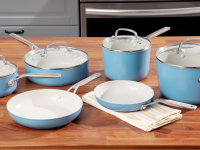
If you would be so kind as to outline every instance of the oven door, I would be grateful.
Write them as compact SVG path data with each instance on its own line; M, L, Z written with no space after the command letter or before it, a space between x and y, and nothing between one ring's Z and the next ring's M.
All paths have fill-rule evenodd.
M129 28L134 30L141 36L145 36L163 27L167 26L171 27L171 30L163 34L163 36L200 36L200 2L196 1L192 1L188 2L148 2L116 3L81 3L81 37L107 37L113 35L118 28ZM129 34L123 32L119 34Z

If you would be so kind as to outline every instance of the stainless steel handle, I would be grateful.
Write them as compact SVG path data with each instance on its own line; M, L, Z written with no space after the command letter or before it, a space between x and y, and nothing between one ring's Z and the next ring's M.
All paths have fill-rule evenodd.
M84 85L97 78L101 76L103 74L99 73L96 73L80 81L72 86L67 90L68 92L72 90L73 88L74 90L73 94L74 92L75 94L78 88L79 87Z
M6 61L4 56L2 55L0 55L0 57L1 57L4 64L6 65L7 63L7 61Z
M171 29L169 28L171 27L166 27L162 28L152 33L145 37L146 39L150 40L152 38L156 37L161 34Z
M174 15L178 15L191 14L200 13L200 7L192 7L188 8L182 8L164 9L137 9L133 10L121 9L110 9L92 8L87 8L85 9L85 13L89 15L98 15L115 16L159 16Z
M181 42L179 45L178 49L174 51L174 53L179 54L180 51L183 51L184 53L186 52L182 49L182 45L186 42L194 40L200 40L200 38L190 38L192 39L187 39Z
M28 45L31 49L32 50L40 49L38 47L29 41L16 34L12 33L8 35Z
M166 104L171 106L175 106L176 107L189 109L193 110L197 108L197 106L181 102L171 100L163 99L158 99L156 100L155 100L152 102L148 104L144 105L142 105L140 110L142 110L146 109L147 106L157 103L161 103Z
M27 74L23 74L16 77L18 78L12 80L8 82L8 86L10 87L14 85L15 81L25 77L38 78L59 78L63 75L59 74L55 74L41 73L25 73Z
M47 45L45 49L43 54L41 54L41 57L45 57L47 54L47 50L49 47L50 46L56 44L61 43L65 44L65 46L68 52L69 51L70 53L71 49L69 49L67 43L62 41L56 41L58 42L54 42Z
M120 31L126 31L130 32L134 34L136 38L136 44L138 41L138 37L137 32L133 31L135 30L124 28L120 28L116 30L115 34L115 38L117 38L119 30ZM113 38L113 37L112 36L112 38Z

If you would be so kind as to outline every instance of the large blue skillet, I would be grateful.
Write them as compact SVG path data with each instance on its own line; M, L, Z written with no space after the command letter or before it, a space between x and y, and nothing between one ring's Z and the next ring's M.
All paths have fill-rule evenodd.
M7 109L9 113L13 120L14 120L18 123L29 128L38 129L50 129L60 127L65 125L69 123L77 117L81 111L83 103L81 98L77 95L75 94L79 86L80 86L84 85L93 80L101 76L100 72L95 74L77 83L70 88L69 87L68 91L53 89L45 89L28 91L17 95L10 99L7 104ZM75 89L74 90L73 94L69 91L73 89Z

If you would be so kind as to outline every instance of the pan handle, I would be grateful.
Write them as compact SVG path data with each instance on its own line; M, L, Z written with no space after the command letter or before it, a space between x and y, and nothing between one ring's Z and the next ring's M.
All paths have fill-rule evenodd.
M43 73L25 73L27 74L23 74L16 77L16 79L14 79L8 82L8 86L10 87L14 85L15 81L16 81L20 79L25 77L38 78L59 78L63 75L59 74L55 74Z
M75 94L78 88L79 87L84 85L97 78L101 76L103 74L99 73L96 73L80 81L72 86L67 90L68 92L72 90L73 88L74 90L73 94L74 93Z
M168 105L177 107L182 108L190 109L193 110L197 108L197 106L181 102L171 100L163 99L157 99L152 102L148 104L144 105L141 106L140 110L142 110L146 109L147 106L157 103L162 103Z
M23 43L27 44L31 49L32 50L40 49L38 47L29 41L14 33L12 33L8 35L22 42Z
M152 38L156 37L161 34L171 29L169 28L171 27L166 27L162 28L152 33L145 37L146 39L150 40Z

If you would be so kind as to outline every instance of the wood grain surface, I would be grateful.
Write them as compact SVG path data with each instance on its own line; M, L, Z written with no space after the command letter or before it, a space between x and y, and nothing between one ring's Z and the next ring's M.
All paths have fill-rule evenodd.
M182 110L183 118L180 120L150 132L145 132L120 120L119 119L93 107L85 103L79 116L75 120L64 127L50 130L35 130L24 127L12 120L7 111L6 104L9 99L16 95L26 91L38 89L59 89L66 90L71 86L55 87L47 87L35 84L24 78L18 81L18 86L14 93L6 97L0 99L0 149L79 149L200 149L200 109L194 110L195 111ZM89 73L90 75L94 73L99 72L103 74L101 77L79 88L77 92L78 96L82 96L86 93L92 91L99 84L109 80L105 75L103 69L103 64L101 47L101 43L104 38L85 38L80 37L72 38L43 38L25 38L41 48L44 47L49 43L57 41L65 41L70 47L74 47L86 51L89 55ZM192 37L156 37L151 40L152 44L151 59L150 70L148 76L140 82L144 83L152 87L155 93L155 98L163 97L159 90L156 68L155 56L155 52L157 48L168 45L180 43L183 40ZM6 60L15 63L19 69L19 74L24 74L23 56L31 49L28 46L23 44L12 38L8 37L9 38L0 38L0 54L5 56Z

